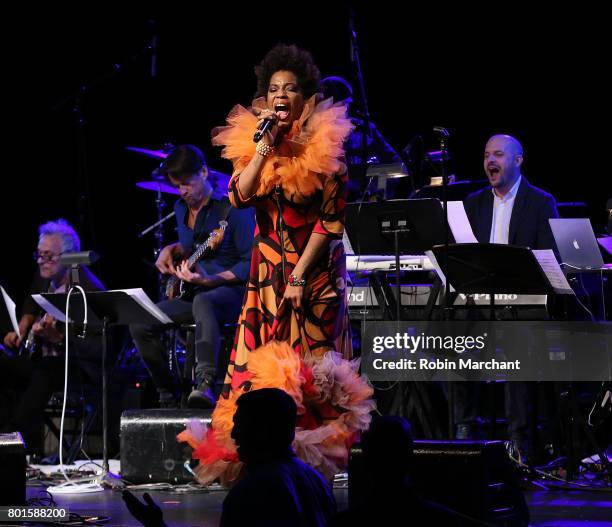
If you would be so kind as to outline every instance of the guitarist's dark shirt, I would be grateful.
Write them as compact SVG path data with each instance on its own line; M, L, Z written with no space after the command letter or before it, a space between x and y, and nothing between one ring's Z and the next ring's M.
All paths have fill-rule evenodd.
M214 274L229 270L244 283L248 278L255 225L255 217L252 209L237 209L230 207L226 219L228 225L221 245L211 254L207 255L200 261L207 274ZM203 243L211 232L219 226L219 222L228 204L226 197L222 200L211 199L208 204L199 211L193 231L187 226L188 208L185 202L181 198L176 202L174 208L176 215L179 241L188 254L192 253L194 249L194 243Z

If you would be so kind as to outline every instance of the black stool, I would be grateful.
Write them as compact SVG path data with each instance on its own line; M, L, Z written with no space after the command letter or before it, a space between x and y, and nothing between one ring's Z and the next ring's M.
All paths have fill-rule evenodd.
M82 446L80 438L81 434L84 436L89 432L96 416L96 409L87 401L79 388L68 391L67 396L65 418L74 420L74 424L72 428L68 428L64 427L64 437L63 444L64 450L67 456L64 461L65 464L72 464L76 459ZM43 413L43 422L59 442L60 439L60 430L53 421L54 417L61 419L63 403L63 392L55 392L51 397Z
M195 368L196 361L195 354L195 341L196 323L186 323L177 327L174 333L173 340L169 355L169 366L182 390L181 406L186 407L188 394L196 387ZM236 331L238 327L238 323L226 323L221 328L221 343L218 357L217 357L215 385L213 389L217 397L220 393L224 382ZM182 370L180 367L178 359L178 332L184 332L185 355Z

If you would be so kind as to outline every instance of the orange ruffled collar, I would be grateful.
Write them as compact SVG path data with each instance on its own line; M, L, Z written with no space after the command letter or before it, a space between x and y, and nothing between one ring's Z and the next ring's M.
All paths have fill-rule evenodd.
M312 96L305 104L300 118L295 120L290 131L267 159L262 169L256 195L263 196L270 194L276 186L280 185L288 196L309 196L322 189L325 178L344 171L346 167L342 161L344 142L354 127L347 115L347 106L342 103L334 104L331 98L316 103L316 96ZM251 111L238 104L231 111L226 120L227 126L215 128L212 133L212 143L216 146L223 146L222 157L232 161L234 168L233 177L237 177L248 164L254 155L256 145L253 141L253 135L258 119ZM265 101L257 98L251 107L262 107Z

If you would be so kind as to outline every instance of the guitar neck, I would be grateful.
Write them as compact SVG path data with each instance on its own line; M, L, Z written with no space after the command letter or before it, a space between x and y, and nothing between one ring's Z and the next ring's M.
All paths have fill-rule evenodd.
M210 237L208 241L207 239L203 244L199 245L197 249L194 252L189 258L187 262L190 269L199 259L200 259L208 247L209 243Z
M188 265L190 268L199 260L210 245L212 241L219 234L214 230L208 237L206 241L197 247L193 254L189 257L188 261ZM219 229L224 232L227 226L227 221L219 221Z
M208 247L210 238L205 242L197 247L197 248L187 260L187 265L190 270L195 264L202 256ZM177 284L181 281L177 276L171 276L168 280L166 289L171 290Z
M213 231L204 243L200 244L187 260L187 265L190 270L203 255L210 245L212 240L219 234L217 232ZM183 282L176 276L170 276L166 285L166 296L171 297L171 293L178 284ZM227 226L227 222L223 220L219 222L219 230L224 231Z

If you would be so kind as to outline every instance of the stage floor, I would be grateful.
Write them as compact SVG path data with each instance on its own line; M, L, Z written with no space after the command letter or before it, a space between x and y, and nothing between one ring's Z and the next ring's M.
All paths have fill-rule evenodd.
M529 491L525 493L531 515L531 525L535 527L558 527L581 526L597 527L612 526L612 493L589 491L569 491L563 490L543 491ZM217 526L220 518L222 503L227 491L220 490L211 492L181 493L162 491L148 491L164 511L164 519L170 527L207 527ZM86 516L110 516L107 526L140 526L139 522L132 517L124 505L120 491L106 490L96 493L55 497L58 506L68 507L70 511ZM334 491L340 510L347 507L347 488L341 488ZM29 485L27 490L28 498L40 496L40 491L45 487ZM135 489L134 494L141 497L144 491Z

